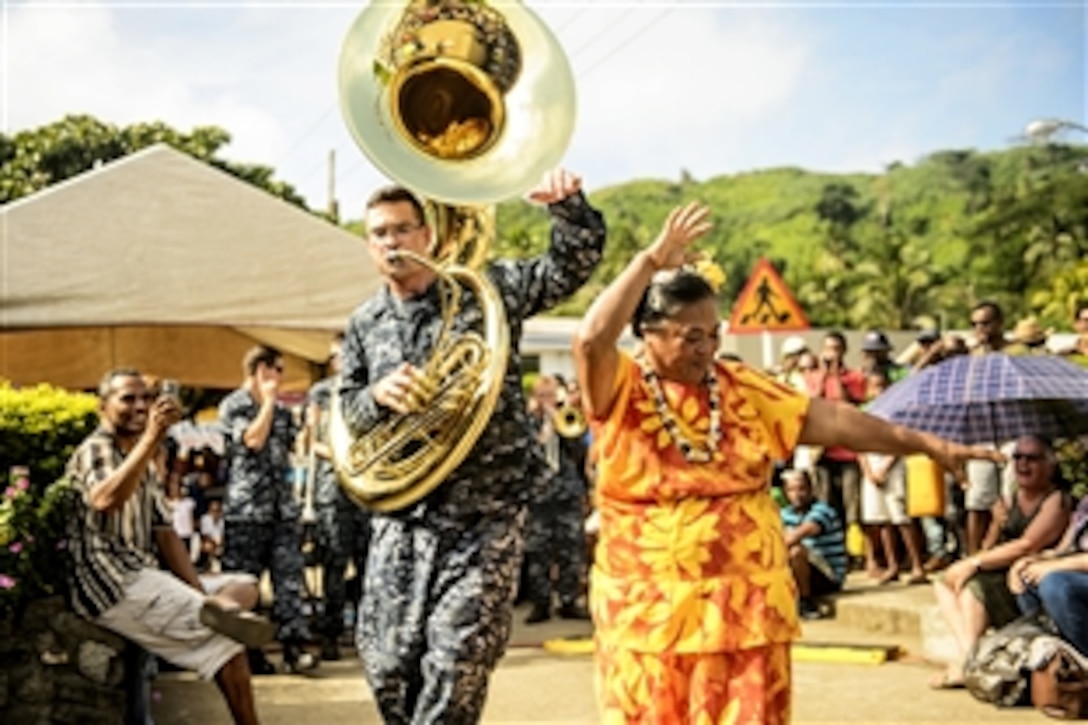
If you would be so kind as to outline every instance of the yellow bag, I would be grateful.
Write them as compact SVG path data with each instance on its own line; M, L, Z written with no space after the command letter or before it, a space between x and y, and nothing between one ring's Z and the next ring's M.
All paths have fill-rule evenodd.
M864 555L864 549L865 537L861 525L855 522L850 524L847 529L845 545L848 555L852 557L860 557Z

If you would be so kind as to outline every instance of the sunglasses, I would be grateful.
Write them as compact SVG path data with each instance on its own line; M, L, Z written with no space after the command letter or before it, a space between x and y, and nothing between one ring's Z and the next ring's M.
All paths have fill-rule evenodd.
M974 327L981 327L988 326L994 323L996 321L993 319L987 319L985 320L971 320L971 325Z
M1045 457L1041 454L1033 453L1026 453L1016 452L1012 454L1012 459L1015 461L1025 461L1034 462L1042 460Z
M131 394L127 394L119 397L118 400L125 404L132 404L138 401L150 402L154 400L155 396L149 392L141 395Z

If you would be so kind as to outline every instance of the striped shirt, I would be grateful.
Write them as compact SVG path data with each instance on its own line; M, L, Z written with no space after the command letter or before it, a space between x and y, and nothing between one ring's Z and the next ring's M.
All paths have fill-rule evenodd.
M73 610L92 620L122 600L125 576L146 567L159 568L153 533L154 526L171 526L172 515L161 481L149 465L138 488L120 510L111 513L96 511L90 504L90 491L119 468L125 457L111 431L101 425L77 449L68 462L67 473L70 483L78 492L74 515L69 520L69 550L73 566L71 574L71 595Z
M845 577L848 563L843 529L837 513L827 504L819 500L813 501L807 512L799 512L790 505L784 507L781 511L783 525L790 529L796 528L807 522L815 522L821 530L817 535L803 538L802 543L805 547L821 555L830 565L836 576L836 580L841 583Z

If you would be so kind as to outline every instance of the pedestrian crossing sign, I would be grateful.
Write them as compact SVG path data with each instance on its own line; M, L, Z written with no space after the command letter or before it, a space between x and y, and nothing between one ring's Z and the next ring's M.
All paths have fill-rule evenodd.
M809 329L810 325L799 303L768 259L760 258L733 306L728 333L751 333L767 331L803 331Z

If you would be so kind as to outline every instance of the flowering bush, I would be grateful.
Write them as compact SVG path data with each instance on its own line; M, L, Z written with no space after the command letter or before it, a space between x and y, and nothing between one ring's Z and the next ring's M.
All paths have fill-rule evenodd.
M71 512L71 500L74 490L64 479L47 487L39 496L31 489L26 468L14 467L0 499L0 614L18 611L31 599L63 592L67 562L65 533L66 521Z
M67 564L65 530L70 486L59 481L71 452L93 429L97 422L97 398L92 395L70 392L48 385L19 388L0 380L0 538L0 614L18 610L31 599L63 591Z

